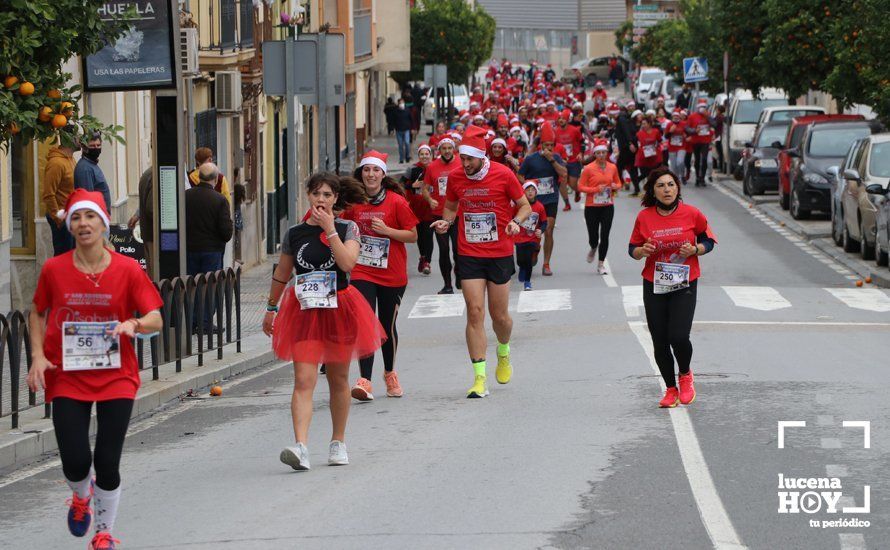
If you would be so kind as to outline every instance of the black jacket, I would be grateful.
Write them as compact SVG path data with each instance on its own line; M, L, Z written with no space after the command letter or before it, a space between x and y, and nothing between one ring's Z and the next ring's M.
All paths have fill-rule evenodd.
M621 151L630 152L630 144L637 145L637 140L636 136L637 130L633 121L626 112L623 112L618 115L615 132L615 138Z
M224 252L226 243L233 237L233 224L227 199L210 185L203 182L185 191L186 242L187 252Z
M675 107L681 109L688 110L691 98L691 92L687 91L684 91L679 94L678 95L675 103Z
M412 119L410 111L406 109L401 109L397 108L393 113L393 123L394 129L398 132L408 131L412 129Z

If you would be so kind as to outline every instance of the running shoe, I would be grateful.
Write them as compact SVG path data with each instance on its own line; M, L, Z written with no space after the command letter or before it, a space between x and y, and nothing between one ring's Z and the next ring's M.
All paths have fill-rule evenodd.
M566 202L563 208L563 212L572 210L571 209L571 204L567 202Z
M349 461L345 444L340 441L334 440L330 442L329 451L329 457L328 464L332 466L341 465L348 465Z
M424 259L423 264L421 269L421 273L424 275L429 275L431 272L430 262L428 260Z
M532 285L530 281L523 281L524 292L525 291L529 291L533 290Z
M552 276L553 274L551 269L549 263L544 263L543 266L542 271L542 275L545 276Z
M587 252L586 261L587 263L591 263L594 261L595 255L595 251L594 249L590 249L588 253Z
M574 202L576 203L580 202L581 198L581 192L577 191L574 194Z
M120 541L112 537L110 533L103 531L95 534L88 547L88 550L113 550L117 547L115 545L120 543Z
M499 384L506 384L510 382L512 374L512 367L509 355L505 356L498 356L498 361L496 369L496 379Z
M73 536L82 537L88 532L91 525L92 517L91 499L93 494L93 487L91 482L90 491L90 496L85 498L78 497L76 493L72 493L72 498L67 501L69 505L68 516L67 520L69 531Z
M423 273L424 261L425 263L424 257L421 256L419 259L418 264L417 270L419 273Z
M394 371L384 373L384 379L386 386L386 397L399 398L403 396L403 391L400 385L398 377L395 371Z
M597 271L599 275L606 275L607 273L607 271L604 265L600 264L598 267Z
M454 294L454 289L450 286L445 286L439 291L438 292L439 295L450 294Z
M372 392L372 386L370 380L360 377L356 382L351 391L352 397L360 401L370 401L374 399Z
M679 399L681 404L686 405L690 404L695 400L696 394L694 386L694 379L693 374L690 370L689 374L679 376Z
M679 393L677 387L669 387L666 391L664 396L658 405L662 408L671 408L676 407L679 402Z
M287 447L280 452L280 460L281 462L290 466L295 470L300 471L310 470L309 451L303 443L297 443L297 445L293 447Z
M467 398L483 398L489 394L486 384L486 376L482 375L476 375L474 384L467 393Z

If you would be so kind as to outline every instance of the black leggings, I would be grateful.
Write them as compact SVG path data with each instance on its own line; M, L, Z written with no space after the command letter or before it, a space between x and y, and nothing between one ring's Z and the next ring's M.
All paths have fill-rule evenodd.
M452 283L451 274L453 265L452 258L455 266L457 263L457 224L453 224L445 234L435 233L436 240L439 250L439 259L438 257L439 268L442 275L445 287L451 287ZM458 278L459 274L455 273ZM437 220L442 218L436 218Z
M604 261L608 252L609 242L609 237L614 215L614 205L607 205L605 206L589 206L585 207L584 215L588 233L589 243L591 250L598 250L599 261Z
M694 148L693 151L687 151L684 159L684 163L686 170L686 174L681 175L677 174L683 179L686 179L686 176L691 172L693 156L694 156Z
M430 227L431 221L420 221L416 227L418 237L417 244L420 256L427 261L431 261L434 246L433 241L434 230Z
M386 372L393 371L398 342L396 323L401 300L406 288L405 286L397 287L389 287L361 280L355 280L350 283L365 297L372 309L376 311L380 322L384 328L387 338L381 349ZM359 360L361 377L371 380L374 360L374 355Z
M533 242L528 242L524 243L515 243L516 255L516 260L518 267L518 280L521 282L526 282L530 280L534 264L533 260L535 252L539 250L540 244Z
M694 144L694 158L696 174L696 181L700 183L704 183L707 170L707 163L710 145L709 143Z
M81 401L59 396L52 401L52 418L64 474L69 481L81 481L89 475L91 466L95 468L97 486L106 491L112 491L118 488L120 484L119 466L124 442L134 402L132 399L118 399L96 402L97 420L97 431L95 445L95 450L91 453L89 436L92 402Z
M643 280L643 298L648 327L651 335L654 349L654 357L658 366L666 387L676 387L676 379L674 368L675 357L681 375L689 373L693 350L690 335L696 305L697 281L691 281L690 287L665 294L654 295L653 283Z

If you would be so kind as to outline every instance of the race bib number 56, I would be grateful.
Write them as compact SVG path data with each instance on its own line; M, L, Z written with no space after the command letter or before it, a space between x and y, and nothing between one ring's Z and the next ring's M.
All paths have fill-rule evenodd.
M121 368L120 347L119 337L112 337L112 333L118 322L63 322L63 361L62 366L64 371L82 371L112 369Z

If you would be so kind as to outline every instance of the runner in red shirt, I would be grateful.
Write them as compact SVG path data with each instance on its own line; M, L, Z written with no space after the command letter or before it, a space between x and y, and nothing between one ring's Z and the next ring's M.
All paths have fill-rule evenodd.
M431 163L425 172L423 181L422 194L432 209L433 221L442 219L449 174L460 167L454 156L455 142L453 138L444 138L439 142L438 149L439 157ZM452 227L445 234L436 234L436 241L439 252L438 265L443 279L444 285L438 294L453 294L454 290L452 286L452 268L457 269L457 239L456 228ZM459 274L455 270L455 281L457 288L461 288ZM452 256L455 262L452 266Z
M708 157L710 145L712 137L712 129L713 125L707 113L707 103L700 103L697 107L697 111L688 117L686 132L690 137L693 150L696 176L696 187L705 187L705 176L707 171Z
M661 134L660 129L653 127L651 121L648 117L641 118L641 126L637 134L638 147L636 152L635 161L635 165L639 172L641 179L646 177L650 171L662 165L662 155L660 150Z
M429 138L428 143L429 147L433 150L435 150L440 140L448 136L446 123L443 121L439 121L436 126L435 133Z
M418 235L417 246L418 244L419 257L417 271L424 275L429 275L431 271L430 266L434 244L434 233L429 225L433 220L432 208L422 194L423 178L426 170L432 161L433 155L430 146L422 143L418 148L418 162L403 175L400 181L406 190L406 196L413 212L419 221L416 227Z
M681 183L678 176L663 167L650 172L644 187L643 208L638 214L630 240L629 253L635 260L646 259L643 271L643 297L649 331L653 342L655 360L659 367L666 389L665 395L660 402L660 407L675 407L679 402L688 406L695 398L693 378L690 368L693 350L689 335L691 330L696 305L697 283L700 273L698 257L711 251L716 243L705 216L696 208L681 202ZM679 367L679 391L674 370L674 357Z
M531 280L532 271L537 259L542 236L547 224L547 214L543 205L537 199L537 182L532 179L523 183L523 189L526 197L533 210L528 218L522 223L520 231L514 238L516 253L516 262L519 268L518 279L523 285L525 291L532 290Z
M601 276L606 274L605 261L609 246L609 237L614 215L614 207L613 196L623 185L616 165L607 160L608 152L608 140L597 140L594 149L595 160L584 167L578 185L578 191L586 193L585 208L585 218L588 234L588 240L590 247L587 257L587 262L592 263L597 250L599 255L598 272Z
M579 128L568 123L572 118L571 110L565 109L559 115L555 129L556 143L562 145L565 150L567 175L566 181L560 183L560 192L565 202L564 211L571 209L568 199L568 188L572 189L575 194L575 202L580 202L581 195L577 191L577 183L581 173L582 166L581 159L583 152L583 136Z
M368 199L368 203L355 205L341 215L342 219L355 221L359 228L361 247L357 262L351 273L351 284L365 297L372 309L376 310L381 325L385 328L387 339L381 349L385 367L384 378L388 397L401 397L403 392L394 366L398 343L396 324L401 300L407 285L407 255L405 243L416 243L418 219L411 210L401 185L387 175L386 154L371 150L363 156L353 176L363 183ZM360 359L360 376L351 391L352 397L360 401L374 400L371 383L374 359L373 355Z
M665 132L668 146L668 161L670 169L676 174L685 174L685 157L686 123L682 119L679 109L672 112L671 121L667 123Z
M515 175L505 166L490 162L485 153L484 129L470 126L459 149L462 169L450 173L443 217L431 225L438 233L443 234L456 224L458 235L458 263L467 309L467 344L475 375L474 384L468 392L469 398L481 398L488 394L486 383L486 353L487 341L484 324L485 316L486 293L493 326L498 339L496 376L499 383L508 383L512 373L509 344L512 330L512 320L508 312L509 294L509 281L514 272L512 236L520 232L520 226L531 213L531 208Z
M121 493L119 464L140 377L132 339L138 334L156 333L163 326L159 310L163 304L157 290L137 262L111 250L105 240L109 227L109 217L102 193L79 189L70 194L66 204L64 220L75 241L74 250L47 260L41 270L29 318L32 361L27 380L31 391L45 390L45 401L52 404L52 418L64 475L73 493L68 514L68 528L73 536L86 536L93 519L91 500L95 498L95 533L89 549L113 549L118 542L112 535ZM93 402L96 406L97 426L95 450L91 450L89 432ZM143 317L134 316L137 310Z

